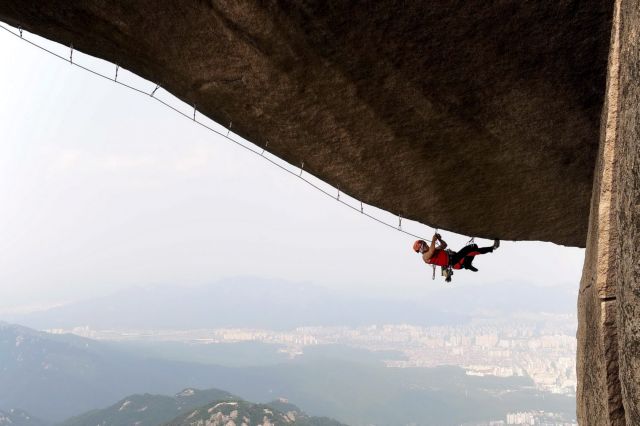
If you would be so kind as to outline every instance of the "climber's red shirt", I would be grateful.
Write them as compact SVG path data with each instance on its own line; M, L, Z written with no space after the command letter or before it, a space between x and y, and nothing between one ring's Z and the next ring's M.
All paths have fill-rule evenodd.
M428 259L424 259L426 263L439 266L445 266L445 267L449 265L449 258L448 253L444 250L440 249L436 249L433 255Z

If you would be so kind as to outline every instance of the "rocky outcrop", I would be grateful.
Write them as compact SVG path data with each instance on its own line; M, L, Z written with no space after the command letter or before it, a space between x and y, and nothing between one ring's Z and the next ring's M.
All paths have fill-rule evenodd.
M618 320L618 330L620 354L619 365L619 373L627 425L640 425L640 419L640 2L636 0L622 0L621 4L620 23L620 94L618 118L618 140L616 148L618 157L615 178L617 180L614 213L617 231L619 256L615 268L617 282Z
M605 103L603 110L600 147L594 182L587 250L579 298L578 363L578 416L581 425L640 425L640 267L638 246L640 242L640 105L640 38L637 31L640 26L640 5L639 1L617 0L614 14Z
M388 0L372 2L278 1L257 2L232 0L185 2L146 0L133 1L113 0L62 1L8 0L0 2L0 19L110 61L159 84L223 125L233 122L233 131L263 147L268 139L270 151L326 181L358 199L407 218L468 235L518 240L544 240L574 246L585 245L593 172L597 153L599 120L603 99L612 5L607 1L555 1L415 2Z
M617 320L618 303L616 296L617 279L616 266L619 262L618 237L613 210L618 182L616 174L618 115L620 99L619 73L620 23L620 5L617 1L613 19L609 60L606 97L603 110L599 153L595 171L587 246L578 302L579 325L578 330L577 372L578 379L577 400L578 419L581 425L624 425L624 412L619 378Z

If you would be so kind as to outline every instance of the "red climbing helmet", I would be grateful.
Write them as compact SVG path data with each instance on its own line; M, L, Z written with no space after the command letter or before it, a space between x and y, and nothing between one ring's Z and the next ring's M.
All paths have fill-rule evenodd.
M419 252L423 245L424 244L426 244L427 243L423 240L416 240L413 245L413 250L417 253Z

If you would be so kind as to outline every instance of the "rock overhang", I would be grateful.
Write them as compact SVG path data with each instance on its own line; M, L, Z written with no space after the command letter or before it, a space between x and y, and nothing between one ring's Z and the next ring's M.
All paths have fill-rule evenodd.
M234 132L262 146L269 139L269 151L297 166L304 162L304 169L361 201L432 226L474 236L521 240L541 240L582 247L585 243L604 92L612 3L564 1L417 2L397 1L360 2L280 1L255 2L221 1L180 2L141 0L136 2L89 0L80 3L57 0L46 2L6 0L0 4L0 20L115 63L157 83L219 123L233 122Z

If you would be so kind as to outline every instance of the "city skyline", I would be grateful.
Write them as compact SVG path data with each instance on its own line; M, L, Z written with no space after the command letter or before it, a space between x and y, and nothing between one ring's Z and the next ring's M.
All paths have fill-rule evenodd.
M246 342L257 342L282 346L277 351L292 359L302 356L309 347L328 345L343 345L383 354L381 359L388 368L429 368L441 366L455 366L463 368L469 375L505 377L526 376L532 379L537 389L565 395L575 396L576 383L575 362L577 320L570 314L541 314L536 317L531 313L524 315L514 315L509 320L477 319L468 324L426 327L407 324L384 324L355 327L337 326L298 327L288 331L261 329L235 328L201 329L108 329L102 330L84 326L67 329L51 329L46 331L55 334L71 333L83 337L102 341L161 343L175 342L196 345L211 345ZM402 354L403 358L384 359L384 355L390 353Z

